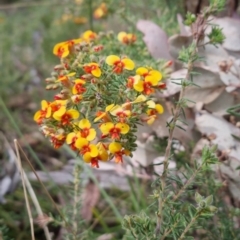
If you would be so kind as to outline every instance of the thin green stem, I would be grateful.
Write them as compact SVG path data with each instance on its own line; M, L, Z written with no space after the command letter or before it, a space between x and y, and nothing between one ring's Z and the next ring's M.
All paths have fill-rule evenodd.
M170 124L169 134L168 143L165 152L165 156L163 164L163 172L161 177L160 178L161 183L160 186L160 192L158 202L157 224L156 227L155 232L156 236L158 236L160 232L161 224L163 221L163 216L164 196L166 184L166 180L168 172L168 165L171 152L173 137L174 130L176 126L177 121L180 115L182 107L181 102L184 97L186 87L182 85L182 87L180 93L178 102L175 111L172 122ZM195 57L197 50L197 45L195 41L195 47L189 59L187 66L187 73L185 81L190 79L190 75L192 70Z
M183 240L186 234L190 229L191 227L195 222L199 216L199 214L196 214L194 218L192 218L192 219L187 226L181 235L178 240Z
M202 168L202 163L194 172L184 185L178 192L175 196L174 194L173 201L176 201L184 192L191 183L195 178L199 172L200 172Z
M166 229L164 232L162 238L161 236L161 240L164 240L172 231L177 225L179 222L180 221L176 221L172 227L170 229Z

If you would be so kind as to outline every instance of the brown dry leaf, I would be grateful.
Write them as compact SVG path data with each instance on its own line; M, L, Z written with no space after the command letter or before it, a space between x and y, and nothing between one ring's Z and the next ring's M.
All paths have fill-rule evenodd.
M172 35L174 36L170 37L168 41L169 45L169 50L170 54L174 59L178 59L179 54L180 50L184 47L187 48L192 42L192 37L190 36L184 36L180 35L176 34L178 35Z
M153 163L154 159L155 159L160 156L159 155L158 151L154 148L154 139L151 137L149 137L145 143L139 142L141 141L136 141L137 147L137 149L133 152L133 156L131 159L132 162L137 162L146 167Z
M196 138L195 133L193 130L194 122L194 115L192 111L192 109L186 108L185 111L186 121L188 125L184 125L179 122L177 124L182 126L185 130L184 132L181 128L176 128L173 135L175 139L179 140L184 146L185 147L187 147L189 142L190 141ZM163 105L164 109L165 110L163 114L159 115L155 122L151 125L149 126L152 130L157 136L161 138L169 136L169 130L166 125L166 123L170 121L172 118L172 109L171 105L167 106L168 105L164 103L160 103Z
M89 181L84 190L84 192L82 196L82 203L81 214L84 220L86 220L88 223L92 218L92 209L96 206L99 201L100 197L100 192L98 187L91 181Z
M199 73L193 77L193 82L199 86L200 87L194 86L189 86L187 89L186 87L185 98L188 99L196 103L188 102L188 107L193 107L197 102L201 102L205 104L211 103L213 101L224 91L225 87L223 83L220 78L219 73L209 70L209 68L203 67L195 67L192 71Z
M219 70L219 62L221 62L227 60L229 57L228 53L221 45L217 47L213 46L213 45L208 44L203 47L200 47L199 50L199 56L204 58L204 62L203 62L200 64L212 70L210 71L214 71L218 72ZM209 39L205 39L204 42L207 42L208 40Z
M215 100L210 103L205 105L204 108L209 111L215 113L213 114L221 116L226 115L226 112L228 108L238 103L235 100L234 95L225 91L223 91Z
M168 97L173 95L179 92L180 92L181 88L180 82L181 84L181 79L185 79L187 75L187 69L181 69L177 71L176 71L171 74L170 78L166 80L166 85L167 89L162 92L164 93L162 93L164 97Z
M159 26L152 22L148 20L139 20L136 25L137 29L143 33L144 35L143 39L149 51L153 58L158 59L165 59L170 60L172 59L169 53L168 47L167 36L166 34Z
M234 199L240 201L240 174L239 176L240 171L239 170L235 170L240 166L240 161L234 158L230 158L230 159L222 163L219 167L221 172L227 179L229 190L232 195Z
M228 66L227 64L231 65L227 71L224 71L224 69L221 70L221 67L219 72L220 73L220 77L223 82L227 87L226 90L227 92L231 92L240 87L240 71L239 60L236 60L232 58L229 58L231 59L225 61L226 65Z
M211 141L213 144L217 145L219 150L228 153L228 156L234 158L238 159L240 164L240 146L239 141L235 140L233 136L231 135L234 135L240 137L240 129L239 129L224 119L218 116L203 111L196 113L196 120L195 122L198 129L201 133L208 136L212 134L213 134L217 137Z

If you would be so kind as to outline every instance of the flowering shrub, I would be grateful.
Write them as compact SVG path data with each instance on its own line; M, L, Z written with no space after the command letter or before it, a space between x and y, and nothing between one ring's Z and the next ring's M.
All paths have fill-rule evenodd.
M53 53L60 58L60 64L55 66L50 78L45 79L47 84L46 89L51 90L60 90L55 96L53 101L42 100L40 110L36 112L34 119L39 125L44 135L49 138L54 148L60 148L65 142L75 151L82 156L83 160L87 163L91 163L92 167L99 167L99 161L108 161L115 158L115 162L123 162L123 155L131 156L136 147L136 133L138 124L144 123L152 124L157 117L164 111L162 105L154 102L153 95L156 91L162 90L165 86L162 82L163 78L162 72L147 66L141 66L137 67L133 60L124 55L121 56L113 55L104 56L104 47L101 36L89 30L83 33L81 38L71 40L59 43L54 46ZM125 45L132 45L136 40L136 35L122 32L118 34L117 39ZM166 63L163 68L163 71L169 67L170 63Z

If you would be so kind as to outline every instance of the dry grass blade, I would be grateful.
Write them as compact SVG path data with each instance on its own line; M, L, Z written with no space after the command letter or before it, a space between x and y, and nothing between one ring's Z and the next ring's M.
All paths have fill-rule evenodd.
M17 155L17 156L15 160L16 160L16 164L20 173L23 186L25 201L26 201L26 205L29 218L30 221L31 233L32 240L35 240L34 231L33 220L30 206L25 183L26 183L24 174L21 164L20 156L19 153L16 140L14 140L15 147Z
M21 165L21 160L19 154L18 144L16 139L15 138L14 142L17 155L15 158L16 160L16 164L18 167L19 171L21 174L22 181L24 190L24 194L26 201L27 207L29 206L29 202L27 205L28 197L26 191L26 186L37 212L39 216L44 216L44 214L39 203L35 193ZM48 228L45 224L41 226L43 229L47 240L51 240L51 236ZM33 220L31 215L31 219L30 222L33 226ZM10 144L6 141L9 147L11 148ZM35 237L31 238L34 239L34 238ZM34 235L34 232L33 233Z

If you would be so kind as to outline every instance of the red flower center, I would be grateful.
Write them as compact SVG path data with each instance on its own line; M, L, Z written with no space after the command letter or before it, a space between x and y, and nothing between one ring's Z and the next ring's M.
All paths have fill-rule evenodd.
M148 114L148 115L153 116L151 115L156 115L158 112L157 113L156 109L151 109Z
M115 162L118 163L122 163L123 162L122 157L123 157L123 153L120 151L116 153L115 154Z
M51 108L52 112L55 112L59 110L61 106L60 104L53 104L55 105L51 105Z
M129 39L126 35L125 37L123 37L122 41L124 42L122 43L129 44L130 43Z
M75 138L74 136L70 145L71 149L75 151L76 150L78 149L75 147L75 143L77 139L76 135Z
M94 167L99 168L98 159L97 157L93 158L91 160L91 166Z
M152 87L152 84L148 82L144 82L143 86L144 90L144 93L147 95L149 95L154 92L154 89L150 88Z
M145 77L150 75L148 71L147 73L142 74L143 77L145 78Z
M87 128L85 128L81 130L81 137L86 138L89 134L89 129Z
M114 63L114 67L113 71L118 74L122 72L124 67L124 63L122 62L120 61L122 60L119 60Z
M119 139L120 134L121 130L121 129L115 127L113 128L109 131L109 132L111 136L112 139Z
M63 47L59 47L57 51L57 56L60 57L61 57L64 52L64 48Z
M64 143L65 142L65 138L64 138L60 140L53 136L51 138L51 142L54 148L57 149L61 147Z
M128 80L127 84L127 88L128 88L132 89L133 87L134 82L134 78L133 77L129 77Z
M83 156L84 154L91 151L90 147L88 145L84 145L86 146L83 146L80 152Z
M61 121L63 125L67 125L71 123L70 122L72 118L72 116L70 114L66 113L62 116Z
M75 86L76 89L79 94L81 94L85 92L86 91L86 87L85 89L81 83L77 83Z

